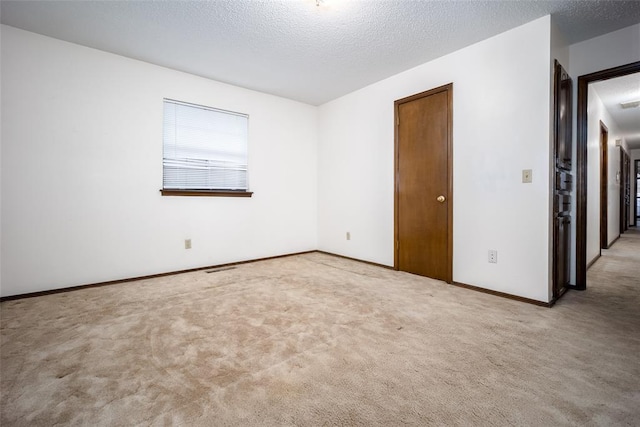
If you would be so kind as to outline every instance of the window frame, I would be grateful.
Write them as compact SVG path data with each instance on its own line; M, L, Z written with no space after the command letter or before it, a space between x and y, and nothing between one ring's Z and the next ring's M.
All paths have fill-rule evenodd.
M248 137L249 115L247 114L203 105L190 102L182 101L170 98L163 98L163 116L164 114L164 108L167 102L181 105L190 106L194 108L200 108L225 114L240 116L246 116L247 122L247 173L247 188L243 190L215 189L180 189L164 188L165 171L164 158L164 148L165 144L164 135L164 121L163 124L163 143L162 188L159 190L162 196L222 197L252 197L254 191L249 191L248 184L248 162L249 158L248 147L249 142Z
M210 197L252 197L253 193L252 191L234 190L190 190L168 189L161 189L160 192L162 196L194 196L203 197L201 196Z

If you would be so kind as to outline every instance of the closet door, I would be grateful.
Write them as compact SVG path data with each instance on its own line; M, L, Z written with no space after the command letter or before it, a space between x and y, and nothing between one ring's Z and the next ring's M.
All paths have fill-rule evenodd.
M573 178L571 173L572 161L572 117L571 113L572 97L572 82L568 74L559 63L555 60L554 85L554 152L555 178L553 216L554 227L553 236L553 298L556 299L562 295L568 287L570 278L571 227L571 217Z

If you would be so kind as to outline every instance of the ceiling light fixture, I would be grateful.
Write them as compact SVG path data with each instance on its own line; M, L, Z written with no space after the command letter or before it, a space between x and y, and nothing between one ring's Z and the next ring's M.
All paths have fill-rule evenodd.
M636 108L640 106L640 99L637 100L624 102L620 103L620 105L623 109Z

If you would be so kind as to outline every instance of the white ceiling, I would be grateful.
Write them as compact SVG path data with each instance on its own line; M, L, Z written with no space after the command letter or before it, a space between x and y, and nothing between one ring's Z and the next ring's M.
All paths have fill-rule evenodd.
M316 0L118 1L16 1L2 0L0 6L1 23L45 35L244 87L318 105L390 76L548 14L552 15L571 44L640 22L640 1L527 1L323 0L316 7Z
M633 74L608 80L592 83L594 89L615 122L626 141L630 149L640 148L640 107L623 109L620 104L631 101L640 101L640 73Z

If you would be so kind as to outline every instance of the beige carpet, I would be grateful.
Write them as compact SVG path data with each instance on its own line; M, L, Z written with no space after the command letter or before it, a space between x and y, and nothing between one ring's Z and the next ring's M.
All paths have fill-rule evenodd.
M199 272L1 303L1 426L76 425L181 425L186 426L275 425L444 425L448 426L517 425L543 426L640 425L640 234L631 230L589 270L588 292L570 291L554 308L548 309L446 285L441 282L317 253L247 264L214 273Z

